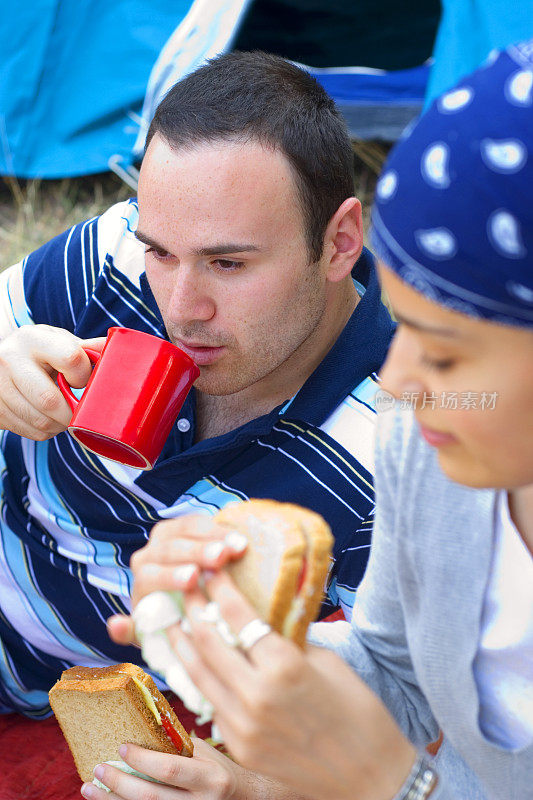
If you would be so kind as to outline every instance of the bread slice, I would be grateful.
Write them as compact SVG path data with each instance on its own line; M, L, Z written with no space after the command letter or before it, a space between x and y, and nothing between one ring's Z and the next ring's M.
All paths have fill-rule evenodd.
M65 671L49 692L50 703L71 751L80 777L83 781L90 782L93 778L93 770L96 765L105 761L120 759L117 748L124 743L134 743L151 750L187 756L191 756L193 752L192 742L166 699L157 688L152 678L136 665L125 663L103 668L73 667ZM150 707L150 697L162 721L175 729L174 744ZM180 738L183 746L179 750Z
M245 534L250 544L243 558L228 565L227 569L239 588L254 606L261 617L275 630L303 647L309 623L315 619L320 606L326 579L331 562L332 535L329 526L320 515L297 505L270 500L252 499L241 503L228 505L214 516L214 520L219 526Z

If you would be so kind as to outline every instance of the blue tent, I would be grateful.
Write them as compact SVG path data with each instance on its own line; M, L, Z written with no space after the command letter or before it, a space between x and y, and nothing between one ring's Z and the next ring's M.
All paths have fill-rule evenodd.
M124 175L141 156L145 133L156 105L170 85L210 57L231 47L251 10L270 9L266 2L247 0L113 0L36 0L31 4L21 5L13 12L11 25L5 18L0 29L0 174L13 174L23 178L76 176L113 169ZM363 67L308 66L339 104L353 137L395 140L409 120L421 111L429 68L424 64L405 69L387 70ZM276 22L273 18L267 31L262 19L260 31L266 38L265 49L275 50ZM310 19L313 14L301 15L302 0L276 0L278 8L292 4L302 19ZM319 0L305 0L308 9L325 5ZM348 27L346 41L351 48L351 31ZM344 0L345 9L354 4ZM304 41L299 33L295 41Z
M0 173L28 177L40 176L50 178L86 174L107 170L109 156L116 152L128 158L138 131L138 120L150 72L162 48L179 21L189 10L193 0L37 0L13 5L9 17L5 12L0 27Z

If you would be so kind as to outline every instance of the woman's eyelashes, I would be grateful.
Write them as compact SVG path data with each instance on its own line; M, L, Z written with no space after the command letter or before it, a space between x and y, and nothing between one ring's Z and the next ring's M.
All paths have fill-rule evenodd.
M455 360L451 358L444 358L440 359L431 357L425 354L422 354L421 359L421 363L426 367L433 370L438 371L445 371L449 369L454 366Z

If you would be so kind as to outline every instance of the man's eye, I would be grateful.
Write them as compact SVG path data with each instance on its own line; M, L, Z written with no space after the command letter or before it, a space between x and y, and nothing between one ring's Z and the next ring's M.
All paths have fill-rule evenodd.
M450 358L446 359L435 359L430 357L426 355L422 355L421 361L427 368L432 369L438 371L444 371L449 369L455 364L454 360Z
M244 262L234 260L226 259L217 259L211 262L214 267L222 271L236 271L244 266Z
M147 246L145 252L146 254L150 253L154 255L154 257L160 260L163 260L169 256L168 252L151 246Z

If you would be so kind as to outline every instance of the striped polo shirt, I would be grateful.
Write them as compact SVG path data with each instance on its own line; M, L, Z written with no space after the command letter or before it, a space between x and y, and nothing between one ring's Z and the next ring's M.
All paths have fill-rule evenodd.
M382 302L371 255L365 250L352 274L364 296L332 349L297 394L273 411L223 435L195 443L195 396L193 388L154 468L148 472L126 467L89 453L66 432L44 442L35 442L6 431L0 434L1 503L0 530L0 711L15 709L34 717L49 714L47 692L62 670L74 664L97 666L120 661L140 662L137 649L115 645L106 634L105 621L111 614L128 611L131 586L130 557L146 541L155 522L195 511L213 514L227 503L257 497L300 503L326 517L335 535L334 563L328 583L324 614L341 604L348 616L368 557L374 500L372 489L375 375L384 358L392 332L392 322ZM139 214L134 200L115 205L102 216L73 227L0 275L0 335L23 325L42 323L67 329L83 339L106 335L109 326L126 326L166 338L162 320L144 273L144 247L133 235Z

